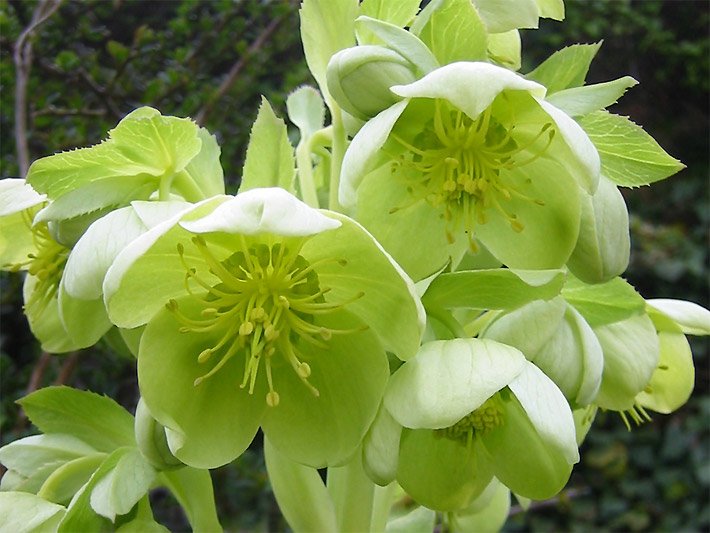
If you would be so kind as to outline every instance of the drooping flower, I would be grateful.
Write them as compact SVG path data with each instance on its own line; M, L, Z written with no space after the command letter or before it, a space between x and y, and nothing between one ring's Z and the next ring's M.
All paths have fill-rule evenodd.
M183 462L203 468L227 464L246 449L260 425L274 446L293 459L315 466L337 463L353 453L375 415L389 373L386 350L406 359L416 352L422 332L423 312L410 280L363 228L343 215L311 209L282 189L251 189L232 198L226 197L213 204L197 206L177 220L165 221L138 238L119 254L107 275L103 291L110 317L117 326L131 328L148 323L141 339L138 360L139 383L144 400L153 417L166 427L170 449Z
M449 257L458 257L467 246L477 250L479 242L508 267L537 269L561 267L567 261L577 241L580 216L580 195L595 192L599 178L599 157L589 138L570 117L543 100L545 88L508 70L487 63L461 62L442 66L412 84L390 88L403 99L367 122L354 138L345 155L339 191L341 204L354 207L355 214L413 278L419 279L441 267ZM421 244L412 248L410 236Z
M383 409L365 441L364 458L366 467L378 483L387 483L394 478L419 503L433 509L449 511L463 509L488 486L494 476L516 493L534 499L548 498L558 492L567 481L573 464L579 460L572 413L559 388L516 349L491 340L471 339L448 340L425 343L417 355L394 373L385 393Z

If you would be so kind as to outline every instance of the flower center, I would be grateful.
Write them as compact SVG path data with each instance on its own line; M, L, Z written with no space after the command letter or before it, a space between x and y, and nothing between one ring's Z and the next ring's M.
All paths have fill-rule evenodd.
M279 404L279 394L274 390L272 374L273 357L278 353L286 360L307 388L317 397L320 392L308 381L312 370L297 347L302 341L324 349L333 334L351 332L344 330L337 330L315 325L315 315L333 312L347 303L336 304L326 302L324 296L331 289L321 288L315 268L321 261L311 264L299 253L303 240L295 240L289 243L266 244L258 241L248 243L242 235L238 237L240 250L222 261L217 260L202 237L196 236L192 240L211 271L221 281L212 285L203 280L194 269L186 263L183 244L178 244L178 253L186 270L185 285L188 293L200 303L202 310L198 319L188 317L180 311L176 300L170 300L166 306L182 325L180 332L221 332L221 337L213 346L202 351L197 358L200 364L216 361L210 370L195 380L195 387L216 373L237 354L242 354L246 360L240 387L253 392L261 361L263 360L269 391L266 396L267 405L274 407ZM206 290L202 295L192 291L191 282ZM332 260L337 262L344 265L345 261Z
M464 417L452 426L438 430L436 430L437 434L449 439L466 443L470 443L474 436L478 433L484 434L488 431L503 424L504 422L502 401L497 392L496 394L484 402L480 407Z
M29 209L22 213L25 223L32 233L32 238L35 250L27 255L27 259L18 263L4 266L9 270L15 272L22 270L27 270L29 274L36 278L36 283L31 295L25 303L25 308L31 313L39 315L56 294L68 257L70 249L56 242L52 237L45 222L32 226L32 215Z
M394 175L404 180L410 192L419 199L423 198L434 207L443 206L444 216L448 223L447 238L453 243L455 233L463 226L473 250L477 250L473 233L476 224L485 224L488 219L488 210L493 209L502 215L516 232L523 231L524 225L505 203L515 197L543 206L544 202L526 195L522 189L532 181L528 178L512 176L509 171L527 165L543 155L551 143L555 133L551 123L545 123L532 138L522 143L514 140L515 126L506 127L493 118L490 106L475 121L445 101L436 99L434 119L410 143L393 133L393 137L405 150L394 162L392 171Z

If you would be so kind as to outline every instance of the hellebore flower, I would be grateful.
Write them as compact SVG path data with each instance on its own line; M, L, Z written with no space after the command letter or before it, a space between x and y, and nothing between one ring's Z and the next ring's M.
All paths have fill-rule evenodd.
M464 508L488 486L494 476L516 493L533 499L544 499L557 493L567 481L573 464L579 459L572 413L559 388L516 349L491 340L471 339L448 340L425 343L416 356L397 370L390 379L384 398L384 407L365 441L364 458L366 467L378 483L391 481L392 476L419 503L433 509L448 511ZM379 448L374 454L367 448L372 444Z
M393 93L405 98L367 122L354 138L345 155L339 191L341 204L355 207L355 214L415 280L434 272L451 257L459 258L468 243L475 252L479 242L504 264L513 268L534 269L559 268L567 262L577 242L581 211L579 194L593 194L599 179L599 155L586 134L569 116L543 100L546 88L508 70L488 63L458 62L438 68L412 84L392 87ZM416 248L409 245L410 235L420 243Z
M47 203L45 196L39 194L22 179L9 179L0 180L0 255L0 269L12 271L27 271L23 287L24 308L31 330L40 342L44 350L53 353L67 352L79 347L68 335L60 319L58 299L58 290L70 249L56 241L47 222L32 223L38 209Z
M411 281L361 226L342 215L310 208L282 189L256 189L197 206L180 217L158 225L128 245L115 260L104 281L104 296L111 320L120 327L133 328L147 323L139 345L138 374L143 400L154 418L165 427L169 446L178 459L195 467L215 467L231 461L246 449L260 425L273 445L294 460L318 467L343 461L355 451L377 411L389 373L386 350L405 360L416 352L423 329L423 312Z

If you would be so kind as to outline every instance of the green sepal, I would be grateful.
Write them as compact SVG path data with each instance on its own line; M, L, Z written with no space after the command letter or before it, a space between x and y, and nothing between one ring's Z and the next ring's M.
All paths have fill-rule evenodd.
M601 172L619 186L636 187L653 183L667 178L685 168L683 164L671 156L646 132L628 118L603 111L597 111L581 117L578 121L598 150L601 160Z
M60 433L69 434L80 439L97 450L104 452L111 452L118 447L135 445L133 429L133 417L112 399L105 396L64 386L43 388L18 400L31 422L44 433Z
M467 509L453 513L449 515L449 524L453 533L475 532L480 533L495 533L501 530L507 519L511 504L511 498L510 491L505 485L494 478L489 485L484 493ZM486 499L484 504L476 505L478 501Z
M263 96L257 117L252 127L244 165L240 192L261 187L280 187L294 193L295 164L293 149L288 139L287 129L283 120L275 115L268 101Z
M386 533L429 533L435 530L436 516L436 512L423 506L418 506L405 514L394 518L388 521L385 530Z
M464 271L445 273L436 277L427 290L422 299L425 308L436 308L501 309L514 309L534 300L547 300L559 295L566 277L563 270L539 270L487 269L486 270Z
M583 85L591 63L602 43L592 44L577 44L566 47L554 53L525 77L538 82L547 87L548 94L574 87L579 87Z
M562 295L566 301L575 307L590 325L594 327L621 321L632 316L643 313L645 308L645 301L628 282L618 277L604 283L589 285L570 276L562 290Z
M273 446L268 438L264 438L264 450L266 466L272 488L280 509L292 529L297 533L312 531L336 531L336 517L333 502L317 470L292 461ZM304 501L309 503L304 506Z

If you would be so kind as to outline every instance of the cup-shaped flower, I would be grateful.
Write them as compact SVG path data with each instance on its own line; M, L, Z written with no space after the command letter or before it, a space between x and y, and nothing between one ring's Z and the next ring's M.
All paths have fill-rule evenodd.
M24 310L33 333L40 342L43 349L51 353L61 353L76 349L80 347L70 339L60 319L58 296L58 290L70 250L55 240L47 222L33 223L38 210L47 203L45 196L39 194L22 179L5 179L0 182L0 246L0 269L14 271L27 271L23 287Z
M391 87L392 92L404 98L366 123L354 138L345 155L339 191L341 204L355 207L356 216L416 280L428 275L469 246L475 250L479 241L501 262L509 267L534 269L557 268L566 263L577 241L580 217L580 194L594 193L599 179L599 156L587 135L569 116L543 100L546 88L504 68L485 63L461 62L442 66L409 85ZM415 235L420 245L412 248L406 235Z
M210 205L202 205L145 233L122 251L109 270L104 283L104 296L112 322L122 327L137 327L147 322L139 347L138 372L142 396L153 417L165 427L170 450L183 462L198 467L213 467L227 463L245 451L260 425L272 444L292 459L317 467L342 461L354 452L376 413L389 374L386 350L406 359L416 352L423 329L423 312L411 281L363 228L343 215L312 209L282 189L253 189Z
M554 383L516 349L498 342L482 339L456 339L425 343L416 356L397 370L392 377L385 393L384 404L391 417L403 427L398 448L390 453L397 455L396 480L413 498L423 505L438 510L462 509L484 490L494 476L518 494L535 499L547 498L558 492L567 481L573 464L579 459L572 413L564 397ZM388 438L380 438L379 443L388 442Z
M537 300L502 315L494 320L482 333L482 337L502 342L518 349L557 385L571 404L575 406L586 406L594 400L601 382L604 360L601 346L592 329L580 314L560 296L548 301Z

